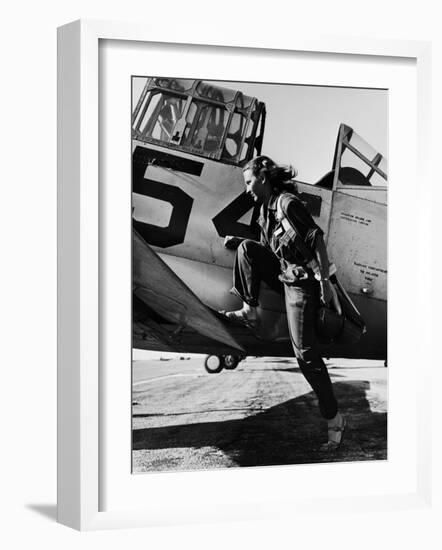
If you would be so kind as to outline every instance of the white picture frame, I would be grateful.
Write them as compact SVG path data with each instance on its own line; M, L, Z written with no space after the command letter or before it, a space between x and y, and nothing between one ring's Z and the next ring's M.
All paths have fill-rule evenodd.
M99 401L107 398L101 385L103 361L100 339L102 335L101 242L99 216L102 211L99 166L100 145L99 132L100 101L99 97L100 45L103 41L152 44L165 43L178 50L181 44L202 49L227 48L231 56L250 50L270 51L283 57L288 52L301 52L314 55L375 57L379 59L409 59L416 63L417 105L418 122L416 139L418 171L424 204L418 211L419 232L425 232L429 222L424 203L431 204L431 183L429 178L430 122L431 117L430 88L431 48L430 43L334 37L312 39L301 35L280 37L269 43L249 31L237 36L224 32L223 37L199 35L190 42L185 30L168 37L162 30L148 29L142 25L95 21L78 21L60 28L58 36L58 305L58 522L80 530L157 525L182 522L210 521L260 517L266 501L273 503L273 515L279 518L301 508L305 513L330 506L331 499L312 490L312 498L300 501L283 492L275 493L266 488L288 476L287 468L279 478L276 469L265 473L261 470L246 474L239 470L234 472L235 484L247 476L245 487L261 482L264 488L259 499L251 493L248 498L237 497L226 514L220 513L221 506L208 506L201 496L210 497L210 491L192 494L195 478L185 474L174 474L173 480L159 476L146 479L152 490L149 506L135 507L122 500L121 505L104 510L100 485L106 479L103 468L102 416L105 412ZM342 512L356 508L365 511L396 508L427 506L431 497L430 433L428 426L432 406L424 389L430 386L431 360L420 364L420 375L415 385L417 403L415 417L416 481L414 490L339 497L339 505ZM416 307L421 314L420 330L427 345L430 334L431 242L419 249L419 277L424 280ZM226 482L224 473L202 472L204 483L208 485ZM169 499L174 486L178 495L174 506L159 498L163 484ZM427 346L427 358L431 357L431 347ZM186 499L178 496L187 490ZM352 85L350 74L346 85Z

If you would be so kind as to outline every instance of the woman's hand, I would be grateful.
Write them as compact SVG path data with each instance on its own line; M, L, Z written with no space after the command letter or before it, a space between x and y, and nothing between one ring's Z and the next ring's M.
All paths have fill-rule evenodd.
M329 280L321 280L320 283L320 288L321 294L320 298L322 303L325 305L329 305L333 297L333 290L331 284Z

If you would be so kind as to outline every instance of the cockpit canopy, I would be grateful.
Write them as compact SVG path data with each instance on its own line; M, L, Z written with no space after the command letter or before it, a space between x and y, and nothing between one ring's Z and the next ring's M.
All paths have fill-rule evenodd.
M242 165L261 152L265 120L265 105L255 98L249 97L237 91L215 86L211 83L199 80L188 80L156 77L148 78L132 116L132 135L133 139L164 146L235 165Z
M387 159L370 145L350 127L341 123L335 154L334 165L335 170L338 170L338 179L341 185L350 185L357 186L361 185L383 187L387 186Z
M370 186L379 189L386 189L388 182L388 165L386 158L369 144L350 127L345 124L341 124L339 130L335 150L333 164L333 169L322 178L315 184L328 189L334 189L342 187L351 188L349 187L357 188L363 186L368 187Z

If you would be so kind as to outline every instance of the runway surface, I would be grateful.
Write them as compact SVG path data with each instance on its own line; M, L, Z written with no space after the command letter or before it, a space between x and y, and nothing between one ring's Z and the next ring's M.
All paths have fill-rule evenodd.
M235 370L212 374L205 373L202 356L186 359L135 361L133 368L133 472L168 471L343 461L381 460L387 458L387 370L381 361L334 359L327 362L337 398L348 423L344 441L337 452L320 452L319 446L327 440L326 424L319 415L316 398L299 370L295 359L273 358L247 358Z

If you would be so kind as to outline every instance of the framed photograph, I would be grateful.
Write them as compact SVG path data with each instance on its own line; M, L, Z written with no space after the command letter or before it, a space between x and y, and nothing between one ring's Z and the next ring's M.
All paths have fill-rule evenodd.
M431 246L422 247L420 235L429 234L426 210L432 199L428 175L430 46L425 43L334 38L315 41L282 37L270 45L248 35L228 36L214 46L174 35L173 41L135 25L81 21L59 28L58 130L59 229L58 520L78 530L285 516L323 509L338 501L341 510L425 506L430 497L428 402L423 390L429 383L429 331ZM410 249L419 251L419 262L403 276ZM419 291L407 304L406 323L402 299L413 288ZM422 201L415 204L417 173ZM410 229L410 211L417 221L415 232Z

